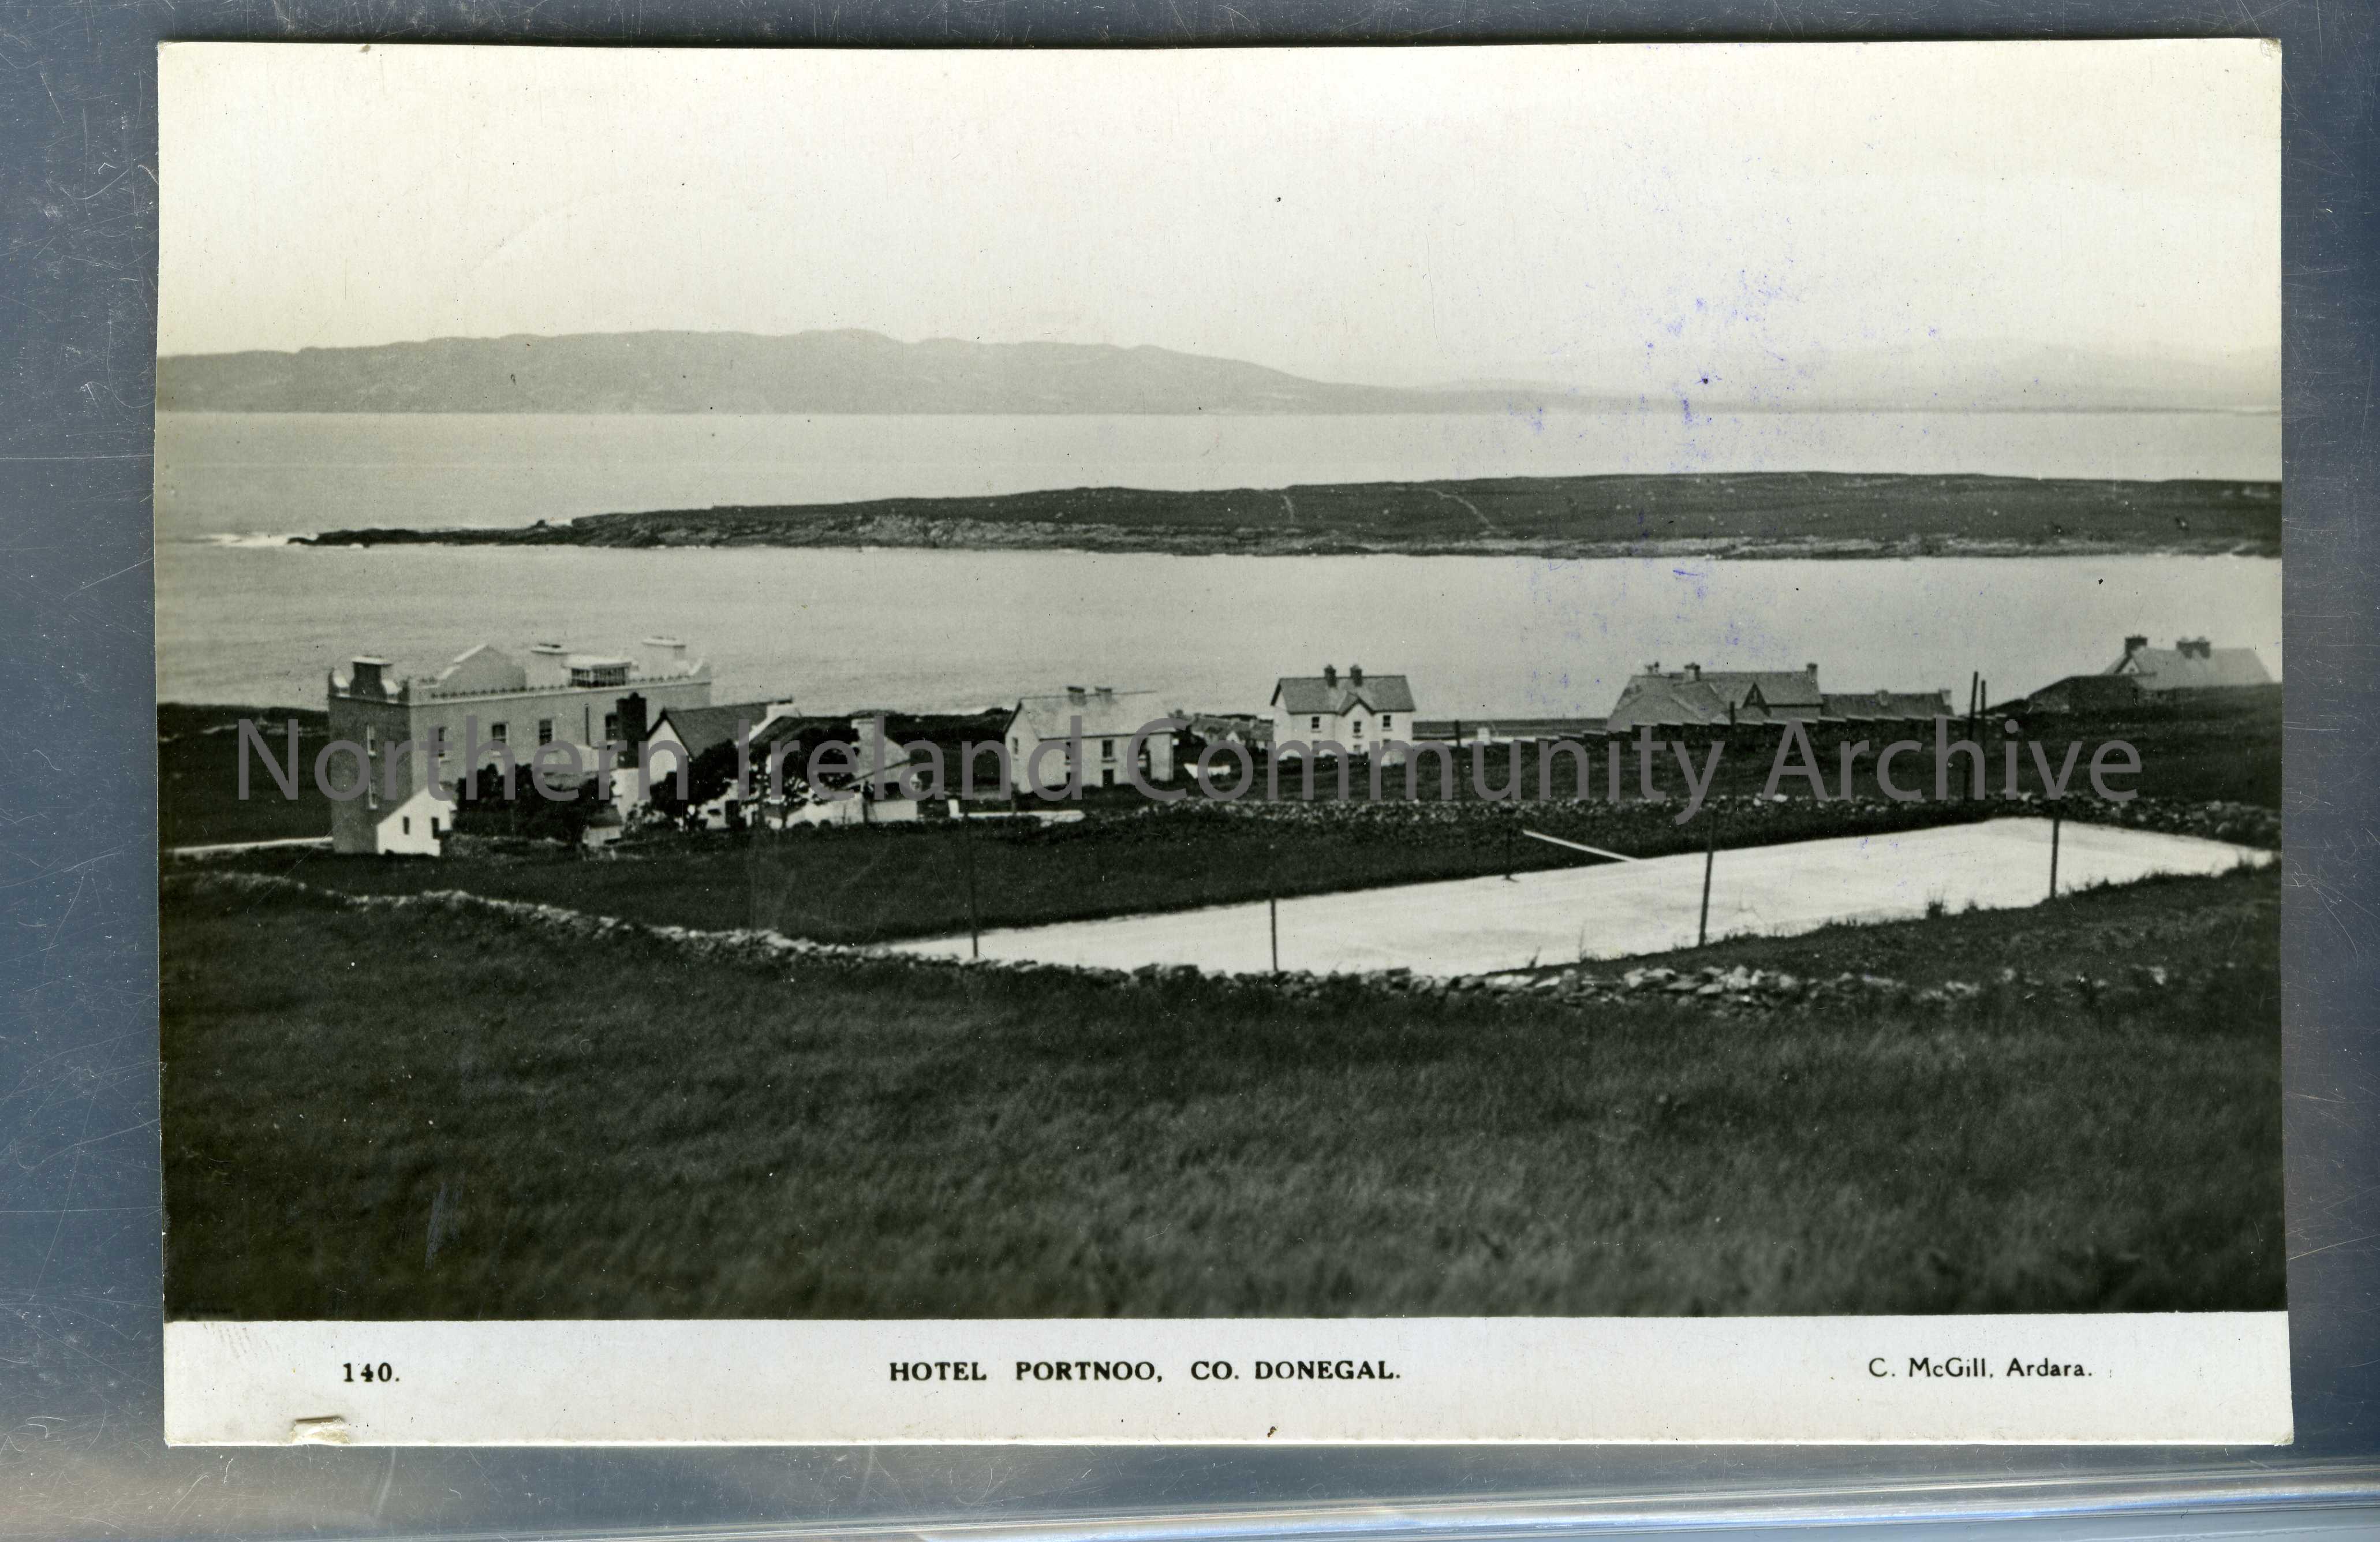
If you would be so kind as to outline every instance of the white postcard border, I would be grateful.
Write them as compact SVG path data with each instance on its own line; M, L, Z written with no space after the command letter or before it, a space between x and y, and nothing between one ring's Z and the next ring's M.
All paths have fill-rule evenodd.
M1860 1317L888 1320L880 1321L183 1321L165 1324L164 1427L169 1444L621 1444L1538 1442L2287 1444L2292 1434L2286 1312Z

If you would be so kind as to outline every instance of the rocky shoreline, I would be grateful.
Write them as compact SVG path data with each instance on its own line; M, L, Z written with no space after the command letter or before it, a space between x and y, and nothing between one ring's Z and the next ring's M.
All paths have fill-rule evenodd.
M1311 556L1390 555L1524 557L1549 560L1638 559L1681 557L1745 560L1847 560L1925 557L2279 556L2277 544L2215 538L2143 542L2066 539L2050 541L1997 540L1917 534L1894 540L1817 538L1690 538L1620 540L1497 538L1399 540L1293 531L1158 532L1100 526L883 519L831 529L786 529L771 532L697 523L579 532L572 526L533 526L493 530L465 528L364 528L296 537L290 544L323 548L367 548L401 545L483 546L564 546L623 550L760 548L854 550L893 549L1000 552L1065 551L1109 554Z
M2144 554L2278 556L2282 544L2278 485L2209 481L2139 482L1951 475L1706 474L1296 485L1281 489L1184 490L1092 487L993 495L892 498L839 504L755 505L614 513L500 528L349 528L294 539L313 547L556 545L632 550L754 547L1135 552L1194 555L1485 555L1536 558L1701 557L1819 559Z

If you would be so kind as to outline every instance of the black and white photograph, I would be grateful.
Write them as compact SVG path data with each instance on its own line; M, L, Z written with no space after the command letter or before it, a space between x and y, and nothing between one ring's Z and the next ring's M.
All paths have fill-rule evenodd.
M2231 42L865 52L176 43L161 50L155 565L167 1428L176 1441L1342 1440L2289 1440L2281 1081L2282 530L2280 59L2274 44Z

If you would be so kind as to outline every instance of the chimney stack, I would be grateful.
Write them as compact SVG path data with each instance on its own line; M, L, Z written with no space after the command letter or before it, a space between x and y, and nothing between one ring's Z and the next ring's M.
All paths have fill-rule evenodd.
M616 701L616 714L621 740L630 746L640 746L646 737L649 724L647 698L639 693L632 692Z
M2124 656L2128 658L2147 647L2149 640L2145 635L2129 635L2124 639Z
M1364 673L1362 667L1358 664L1351 664L1349 674L1350 685L1360 688L1364 680Z
M1335 664L1325 664L1322 674L1322 677L1327 687L1335 687L1337 684L1338 673Z
M1805 666L1805 673L1813 681L1816 678L1819 667L1817 662L1806 662Z
M387 693L382 673L387 661L377 657L359 656L351 660L351 693L358 695L382 696Z
M1690 662L1685 666L1686 677L1689 681L1700 681L1700 667L1698 662Z

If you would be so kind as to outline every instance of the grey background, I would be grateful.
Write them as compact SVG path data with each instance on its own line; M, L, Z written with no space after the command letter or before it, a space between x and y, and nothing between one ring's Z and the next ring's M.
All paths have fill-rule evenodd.
M908 0L887 4L516 0L483 6L410 0L200 5L0 2L0 338L8 410L0 433L0 1534L37 1536L369 1536L947 1529L1139 1516L1148 1533L1626 1531L1713 1519L1902 1521L1930 1512L2026 1516L2063 1536L2250 1535L2265 1523L2237 1511L2291 1499L2370 1502L2380 1476L2380 1123L2370 744L2375 554L2363 504L2374 487L2380 16L2366 3L1913 4L1585 4ZM2290 1272L2299 1443L2291 1450L1318 1450L166 1451L159 1441L159 1231L155 1057L153 747L149 498L156 203L152 46L162 39L927 44L2018 37L2269 34L2285 40L2289 673L2287 801ZM2301 1526L2370 1536L2380 1512L2333 1510Z

